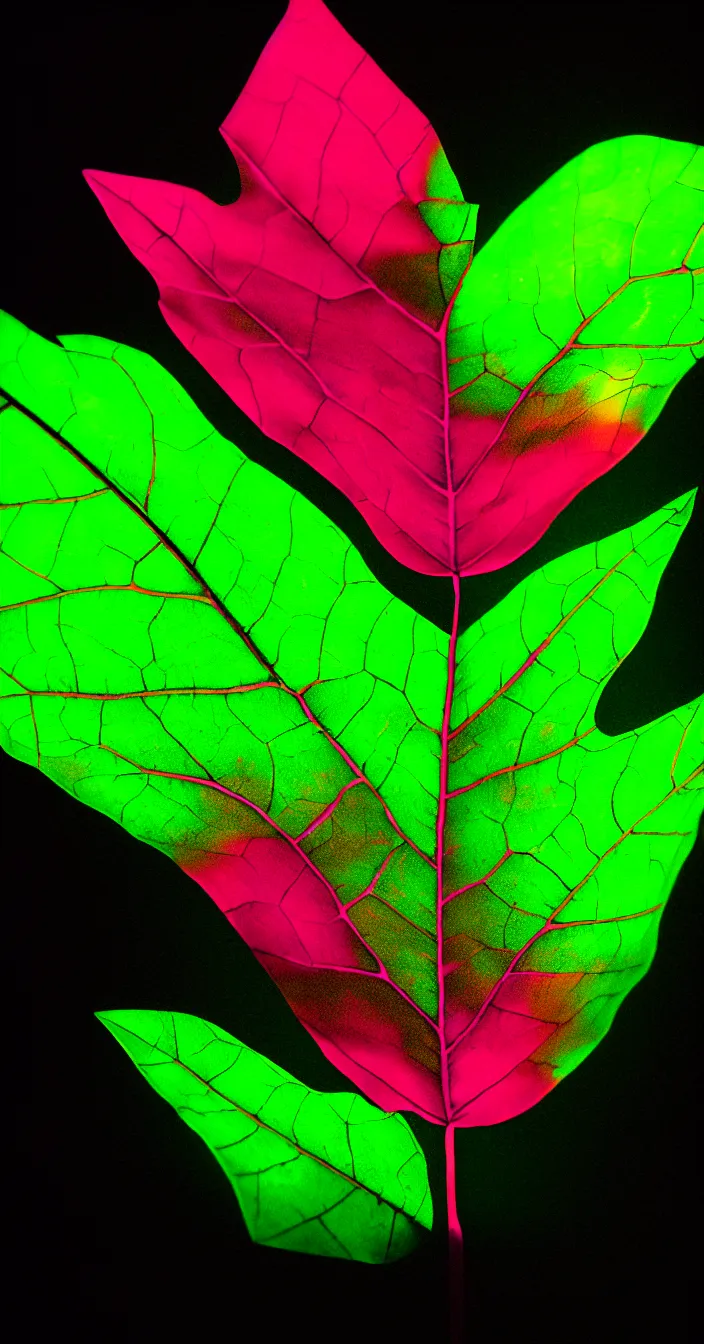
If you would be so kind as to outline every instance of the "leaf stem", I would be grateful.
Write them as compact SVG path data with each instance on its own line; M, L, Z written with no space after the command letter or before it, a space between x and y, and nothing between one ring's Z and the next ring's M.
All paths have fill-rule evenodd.
M454 1134L456 1125L451 1121L447 1126L445 1132L446 1179L448 1237L448 1270L449 1288L450 1344L464 1344L465 1339L464 1326L464 1268L463 1235L457 1212Z

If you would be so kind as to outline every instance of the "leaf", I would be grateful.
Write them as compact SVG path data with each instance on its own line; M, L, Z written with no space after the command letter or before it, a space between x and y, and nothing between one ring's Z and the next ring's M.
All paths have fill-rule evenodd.
M502 567L529 549L576 494L630 452L658 415L673 388L703 349L704 150L690 144L634 134L585 149L519 207L472 261L477 207L466 203L433 128L318 0L293 0L221 130L240 168L241 196L223 207L187 187L92 170L84 174L123 239L158 282L161 311L174 332L239 406L267 435L294 451L348 496L392 556L425 574L476 574Z
M586 1056L607 1031L619 1003L651 964L662 907L694 839L702 799L701 700L669 713L645 727L610 738L593 726L600 691L645 628L660 576L690 513L690 494L629 529L573 552L538 571L459 637L459 604L450 637L388 594L343 535L308 502L216 434L171 377L146 355L94 337L65 337L58 347L5 317L0 336L5 506L2 718L7 749L175 860L205 888L258 957L328 1058L382 1109L412 1109L435 1123L484 1124L508 1118L535 1103Z
M373 1263L395 1261L413 1250L432 1223L432 1204L424 1155L404 1118L386 1115L359 1096L348 1093L323 1093L312 1090L257 1052L210 1023L192 1015L145 1010L120 1010L97 1014L148 1081L206 1143L231 1182L253 1241L272 1247Z

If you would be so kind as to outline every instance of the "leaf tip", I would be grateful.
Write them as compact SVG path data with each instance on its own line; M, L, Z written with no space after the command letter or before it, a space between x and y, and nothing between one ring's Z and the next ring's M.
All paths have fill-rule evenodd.
M87 184L103 204L105 199L109 195L120 195L117 185L128 180L124 175L101 170L83 169L82 174Z
M137 1015L137 1010L121 1009L115 1010L100 1010L95 1012L94 1015L102 1025L114 1034L115 1029L128 1027L130 1020L134 1020Z
M672 521L682 528L686 525L690 518L694 507L698 491L697 486L684 492L669 503L673 513Z

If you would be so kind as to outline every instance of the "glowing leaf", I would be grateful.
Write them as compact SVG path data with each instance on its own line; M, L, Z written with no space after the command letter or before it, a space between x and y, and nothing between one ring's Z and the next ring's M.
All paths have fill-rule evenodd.
M2 718L7 749L175 860L205 888L257 955L327 1056L383 1109L413 1109L430 1120L472 1126L506 1119L538 1101L593 1048L652 959L661 909L693 840L702 802L701 704L696 702L613 739L594 728L594 711L601 689L646 625L660 575L690 512L688 495L626 531L572 552L535 573L459 637L459 588L451 636L415 614L374 579L353 547L315 508L216 434L173 380L149 357L94 337L66 338L58 347L5 317L0 336L5 508Z
M574 495L628 454L657 416L673 388L704 347L703 302L704 151L692 144L634 135L595 145L567 164L520 206L472 261L477 206L467 204L432 127L318 0L293 0L221 129L240 169L241 196L223 207L187 187L90 170L86 177L125 242L158 281L161 310L172 329L243 410L270 436L304 458L355 503L380 541L404 564L428 574L476 574L503 566L530 548Z
M399 1116L385 1115L356 1094L315 1092L261 1055L212 1024L192 1015L144 1010L121 1010L97 1014L152 1086L206 1142L232 1184L253 1241L277 1248L376 1263L392 1262L413 1250L420 1238L420 1229L432 1227L432 1205L425 1159L407 1123Z

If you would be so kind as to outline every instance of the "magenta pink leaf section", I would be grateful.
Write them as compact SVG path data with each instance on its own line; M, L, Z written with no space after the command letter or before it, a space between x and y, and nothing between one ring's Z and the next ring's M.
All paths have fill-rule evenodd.
M440 1056L437 1026L397 984L350 920L330 884L295 845L282 839L253 838L242 842L236 852L208 863L182 864L215 901L281 989L298 1016L330 1061L381 1107L390 1111L412 1108L434 1122L443 1122L442 1092L439 1086Z
M681 364L645 369L643 352L664 343L660 321L652 347L641 323L650 321L646 282L691 280L689 233L670 267L636 266L599 288L620 246L620 212L653 168L652 153L683 155L669 174L686 196L697 183L696 147L652 140L635 163L627 136L566 180L532 219L536 238L553 238L555 257L541 257L542 272L520 228L505 253L506 240L472 266L476 207L466 204L432 126L318 0L293 0L221 129L239 167L242 193L235 203L221 207L188 187L95 171L85 175L125 242L158 282L162 312L176 335L263 432L296 453L347 495L394 558L423 573L468 575L502 567L529 549L576 494L633 448L692 359L684 356L695 331L681 293L665 303ZM610 156L623 154L625 182L598 210L580 206L582 182L611 182ZM617 224L615 239L599 244L599 209ZM658 203L660 227L679 240L680 223ZM603 333L603 312L620 302L614 326ZM632 354L618 361L616 347Z
M434 164L447 165L436 135L424 117L350 37L319 0L293 0L222 129L241 173L241 196L233 205L219 206L192 189L91 170L86 176L127 245L158 281L161 310L172 329L240 407L270 436L306 460L353 501L385 547L400 561L427 574L471 570L470 540L457 556L445 373L444 322L448 309L437 262L444 249L416 207L429 199L428 179ZM454 180L445 165L443 181Z

